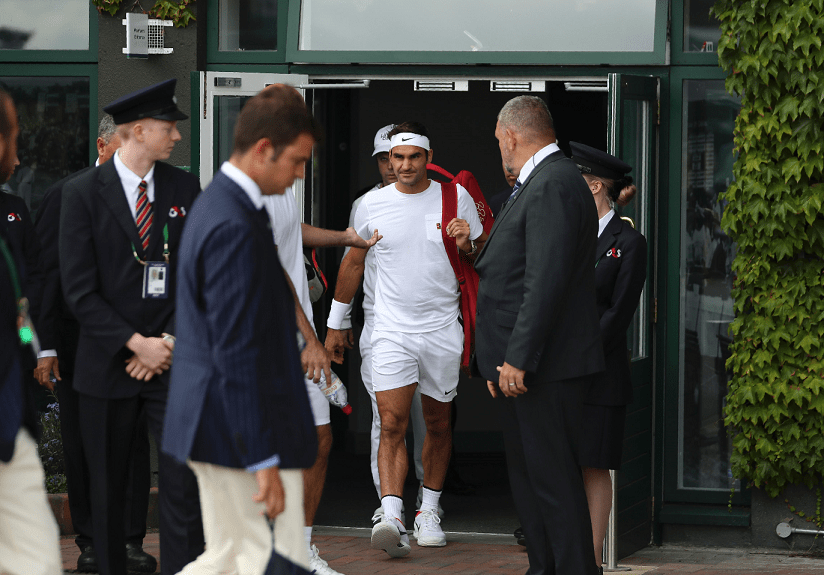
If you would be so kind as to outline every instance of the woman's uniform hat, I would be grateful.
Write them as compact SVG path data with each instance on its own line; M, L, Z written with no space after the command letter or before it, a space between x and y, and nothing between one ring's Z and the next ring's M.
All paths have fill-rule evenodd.
M146 118L172 121L188 119L188 116L177 108L175 94L176 79L169 79L151 86L141 89L126 95L112 102L102 109L112 116L115 124L119 125Z
M621 160L607 153L595 148L575 142L570 142L570 146L572 153L572 159L578 166L581 172L600 177L616 180L621 178L632 170L632 167Z

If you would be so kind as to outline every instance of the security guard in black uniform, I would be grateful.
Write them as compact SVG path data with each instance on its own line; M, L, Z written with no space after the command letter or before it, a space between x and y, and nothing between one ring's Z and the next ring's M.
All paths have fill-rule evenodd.
M150 430L160 444L173 348L176 256L186 215L200 189L197 177L164 163L181 137L175 123L188 117L177 109L174 96L175 80L169 80L124 96L103 108L114 117L122 143L112 160L66 183L60 221L59 255L63 290L69 309L81 326L73 384L80 395L81 434L90 470L92 521L99 568L102 575L126 575L126 561L123 513L129 450L141 410L146 409ZM189 469L160 452L159 457L159 498L161 569L163 574L175 574L204 550L196 480Z

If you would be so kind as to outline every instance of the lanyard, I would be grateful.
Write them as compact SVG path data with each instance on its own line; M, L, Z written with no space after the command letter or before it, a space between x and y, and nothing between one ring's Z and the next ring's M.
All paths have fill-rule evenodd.
M169 263L169 257L170 253L169 248L169 241L168 222L164 226L163 230L164 246L163 255L166 263ZM146 265L146 261L140 259L138 255L135 247L133 243L131 243L133 254L138 263L145 266Z
M10 277L18 310L18 317L22 318L22 322L18 323L18 335L20 340L23 345L33 344L37 352L39 352L39 342L36 342L36 334L28 314L29 304L27 298L23 297L17 268L15 264L6 242L0 237L0 246Z

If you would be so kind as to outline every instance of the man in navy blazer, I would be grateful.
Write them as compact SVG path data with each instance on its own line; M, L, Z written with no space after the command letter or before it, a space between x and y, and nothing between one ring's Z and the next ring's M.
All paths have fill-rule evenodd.
M583 394L592 376L605 368L596 303L594 267L598 222L595 202L577 167L557 147L552 119L544 101L532 95L513 98L501 110L495 132L506 171L519 174L512 194L501 210L475 265L480 278L477 306L476 353L479 370L494 398L502 393L501 408L510 482L516 507L528 544L530 575L592 575L596 573L590 518L577 455L576 439L579 433Z
M0 573L12 575L58 575L63 571L59 548L59 532L46 497L43 472L33 435L36 428L36 420L31 403L27 400L23 384L22 349L17 329L18 321L17 300L22 296L23 286L18 266L23 257L20 249L11 244L5 228L0 227L0 508L2 515L0 522ZM0 88L0 183L5 183L11 176L18 162L16 154L18 127L14 105L9 95Z
M192 208L181 246L177 299L177 338L162 449L180 461L188 460L199 482L207 550L181 572L187 574L228 572L256 575L266 570L275 551L303 569L309 565L303 530L303 469L313 466L317 451L317 436L307 396L298 347L294 299L279 261L262 195L283 194L296 178L304 178L304 169L320 131L300 95L290 87L274 84L250 99L240 112L235 129L233 153Z

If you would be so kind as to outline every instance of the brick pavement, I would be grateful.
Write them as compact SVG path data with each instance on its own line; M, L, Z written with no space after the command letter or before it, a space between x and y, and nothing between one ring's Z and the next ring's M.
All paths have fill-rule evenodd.
M445 548L420 548L412 541L412 553L404 559L390 559L383 551L373 550L369 547L368 529L328 528L316 527L315 541L331 567L347 575L423 575L436 572L446 575L524 575L528 567L528 559L523 547L516 545L512 536L460 534L446 534L450 542ZM631 567L631 571L622 571L634 575L661 575L678 574L701 575L824 575L824 559L769 550L663 546L646 548L619 562L619 566ZM63 538L62 543L64 570L71 572L76 566L78 552L72 538ZM148 533L143 548L158 557L158 533Z

